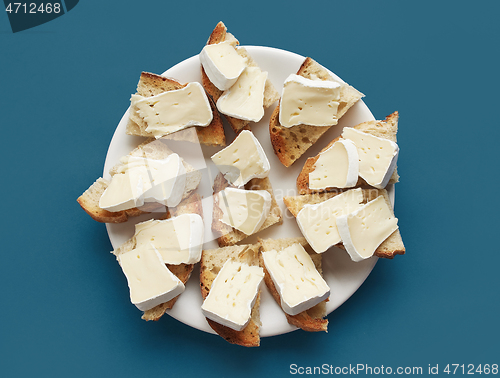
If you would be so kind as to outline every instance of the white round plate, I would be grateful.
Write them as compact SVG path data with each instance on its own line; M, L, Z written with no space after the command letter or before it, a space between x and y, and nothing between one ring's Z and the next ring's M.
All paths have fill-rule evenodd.
M287 210L282 201L283 196L297 195L296 186L296 179L307 157L315 156L327 143L340 134L343 127L375 119L363 101L358 101L341 119L338 125L332 128L294 164L288 168L283 167L273 151L268 132L269 119L275 105L266 110L264 117L259 123L253 125L252 129L262 145L271 164L270 178L275 195L283 214L283 224L272 226L257 235L262 238L285 238L302 236L294 218ZM344 250L332 248L323 254L323 269L324 277L331 289L330 299L327 303L327 313L330 313L347 300L360 286L370 273L377 261L375 257L356 263L352 262ZM204 249L218 248L210 229L211 219L211 199L213 179L217 173L217 169L212 163L209 157L222 148L199 146L192 143L169 141L168 145L188 162L203 172L203 178L197 192L203 197L204 218L206 227ZM287 75L297 72L305 58L294 53L274 48L255 46L244 46L262 70L268 72L268 77L280 93ZM199 268L196 266L183 294L179 298L173 309L168 311L169 315L190 326L214 334L201 312L202 297L199 286ZM293 331L296 327L289 325L281 309L263 284L260 310L262 326L261 337L277 335ZM144 138L125 135L128 113L128 109L116 129L108 150L104 168L104 177L109 179L109 169L144 140ZM200 65L197 55L172 67L162 74L182 82L201 82ZM143 215L122 224L107 224L107 230L112 244L115 249L134 235L134 224L149 219L152 215ZM225 124L227 145L234 139L235 133ZM255 235L242 242L251 243L257 240ZM390 192L393 199L394 188Z

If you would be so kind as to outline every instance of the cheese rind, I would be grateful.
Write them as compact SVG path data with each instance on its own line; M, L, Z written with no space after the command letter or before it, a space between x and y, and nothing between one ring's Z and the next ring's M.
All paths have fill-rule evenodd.
M330 293L330 289L325 281L317 270L310 256L300 244L294 244L280 251L273 250L261 253L267 270L268 271L281 298L281 305L284 311L290 315L296 315L314 306L329 297Z
M347 127L343 129L342 137L353 141L357 148L359 159L359 176L363 178L368 184L376 188L381 189L386 187L396 167L399 150L398 145L392 141L359 131L353 128Z
M165 264L170 264L177 265L182 263L187 264L194 264L200 261L201 257L203 243L204 229L203 221L200 215L196 214L184 214L179 216L164 220L151 220L136 224L135 231L136 247L155 248L159 253Z
M399 228L397 224L398 220L394 216L392 209L389 206L383 196L379 196L354 212L338 217L336 221L339 232L344 246L353 261L357 262L368 258L372 256L380 244Z
M348 214L358 209L362 206L363 196L362 190L360 188L347 191L323 202L317 204L304 206L297 215L296 219L299 227L302 233L315 252L319 253L323 253L331 247L341 242L342 240L337 227L336 218L343 215Z
M246 67L246 60L237 52L232 43L228 42L223 42L216 44L206 45L201 52L199 56L200 61L209 79L219 90L224 91L230 88L237 80L240 75Z
M145 97L135 94L131 96L131 111L136 111L141 118L146 122L147 126L146 131L152 134L157 138L173 133L191 126L208 126L211 122L213 118L213 113L205 91L199 82L191 82L181 89L164 92L154 96L149 97Z
M335 81L312 80L298 75L292 74L285 80L280 104L279 119L280 124L285 127L292 127L302 124L316 126L331 126L338 124L337 114L340 98L340 93L341 85Z
M263 268L256 266L250 266L244 263L232 260L227 260L217 275L212 284L208 295L203 302L201 309L205 317L230 328L239 331L246 327L250 320L252 308L254 306L264 274Z
M146 311L160 304L167 302L183 292L185 288L183 283L167 268L163 262L161 257L154 247L143 246L118 255L117 259L127 279L130 292L130 298L132 303L141 311Z
M265 84L269 73L261 71L258 67L246 67L233 86L223 93L217 102L217 107L220 112L224 114L238 119L255 122L260 121L264 114L264 109L263 105Z
M264 178L268 176L270 171L270 164L264 151L260 143L251 131L243 130L240 133L231 144L211 157L212 160L223 174L227 181L236 186L243 186L249 181L254 178Z
M259 230L270 212L272 198L269 192L264 190L249 190L233 188L229 187L217 193L219 206L222 211L223 215L220 221L225 224L239 230L247 235L251 235Z
M355 144L351 140L340 139L325 151L321 153L314 165L314 170L309 175L309 189L324 189L332 187L339 188L348 188L353 187L357 184L359 169L359 158Z

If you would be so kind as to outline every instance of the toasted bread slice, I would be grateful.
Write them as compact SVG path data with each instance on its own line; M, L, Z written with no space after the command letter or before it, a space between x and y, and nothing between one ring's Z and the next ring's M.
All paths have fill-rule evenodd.
M220 247L233 245L243 240L249 236L242 232L227 225L220 221L223 214L221 209L219 206L217 193L230 186L227 181L220 172L216 177L214 181L213 211L212 230L217 237L217 240ZM261 227L257 232L259 232L275 224L282 224L282 217L281 210L275 198L269 178L257 179L259 178L254 178L247 183L244 187L247 190L265 190L270 193L272 199L270 212L268 216Z
M163 216L158 219L168 219L173 216L178 216L184 214L197 214L203 217L201 197L196 192L183 201L175 208L170 210ZM157 321L165 314L166 310L171 309L177 300L180 294L169 301L168 302L158 305L151 309L144 312L141 319L148 321ZM179 265L166 264L167 268L185 284L190 277L194 267L194 264L177 264ZM116 256L122 253L128 252L136 247L136 239L134 235L133 237L112 252Z
M239 44L238 40L230 33L227 32L227 29L223 22L219 22L211 34L207 42L207 45L220 43L226 41L231 42L235 46ZM264 92L264 108L267 109L281 97L269 79L267 79ZM222 96L223 91L219 90L215 85L211 83L202 66L201 65L202 84L205 89L210 95L215 103ZM236 133L249 126L251 122L224 115L223 115ZM237 50L238 54L247 59L247 65L251 67L258 67L257 64L244 48L240 47Z
M127 221L129 216L132 216L126 211L110 212L99 207L99 201L106 188L108 187L109 183L108 181L102 178L98 178L77 200L81 207L96 221L106 223L122 223ZM133 211L134 215L138 209L134 207Z
M116 212L110 212L99 207L99 200L109 184L107 180L99 178L76 200L80 205L95 221L106 223L121 223L126 222L128 218L155 211L161 211L166 207L158 203L147 203L139 208L134 208ZM173 153L166 145L159 140L152 139L148 139L129 153L130 156L139 157L143 157L156 160L164 159ZM182 161L186 171L186 186L183 199L187 198L198 186L201 180L201 173L186 162ZM110 176L116 174L122 163L118 163L114 167L110 169Z
M210 291L212 284L218 273L226 261L230 259L234 259L252 266L259 266L259 259L258 254L260 246L258 243L253 245L247 245L231 246L222 248L203 251L200 266L200 286L203 299L207 297ZM260 346L260 328L261 324L259 311L260 303L260 289L257 299L252 309L250 322L245 328L240 331L236 331L209 319L207 320L211 328L218 334L230 343L248 347Z
M309 332L314 332L323 331L327 332L328 320L323 318L326 316L326 303L328 298L309 309L293 316L285 313L288 323ZM275 240L271 239L259 240L261 247L261 252L275 250L279 251L292 245L298 243L302 245L310 255L318 271L322 276L322 255L314 252L307 243L306 238L299 238L279 239ZM280 296L269 273L266 268L263 260L262 253L259 253L260 264L264 269L264 280L275 301L281 306L281 301Z
M361 123L353 127L353 128L363 132L371 134L378 137L390 140L397 143L397 135L399 114L397 111L387 116L384 121L370 121ZM319 190L314 190L309 188L309 174L314 171L314 166L319 157L319 154L314 157L308 158L304 166L297 179L297 189L300 194L304 194L337 190L337 188L330 188ZM393 184L399 181L399 177L396 167L389 181L389 184ZM340 136L330 142L321 152L325 151L341 138ZM360 176L359 178L356 187L368 185Z
M269 127L271 141L275 153L284 166L289 167L306 152L308 148L315 144L322 135L333 126L321 126L299 125L288 128L281 126L279 122L279 117L280 105L278 104L271 115ZM327 70L311 58L307 57L296 74L309 79L316 79L332 81L336 81L328 72ZM339 119L364 95L351 86L341 83L340 103L338 109L337 118Z
M337 195L342 193L342 191L336 191L338 192L317 193L295 196L287 196L283 198L283 201L293 216L296 217L301 209L308 204L312 205L323 202ZM398 228L377 248L374 254L379 257L393 259L395 255L401 255L405 254L405 248ZM391 209L393 208L388 195L387 190L383 189L362 189L363 195L363 203L366 203L377 198L378 196L382 195ZM344 249L345 248L341 242L335 246Z
M226 146L226 141L222 121L213 101L209 97L209 102L211 106L213 114L212 122L206 127L199 126L191 127L163 137L171 140L176 140L194 142L198 142L205 145L220 146ZM146 97L154 96L164 92L181 89L188 84L182 84L173 79L150 73L142 72L137 88L137 94ZM130 116L126 130L126 134L148 137L154 136L146 131L147 125L141 117L131 107L130 112Z

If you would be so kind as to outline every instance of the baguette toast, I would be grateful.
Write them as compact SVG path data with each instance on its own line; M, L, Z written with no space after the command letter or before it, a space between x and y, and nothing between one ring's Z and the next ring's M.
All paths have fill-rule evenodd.
M229 246L233 245L243 240L249 236L244 233L225 224L221 221L223 213L219 205L219 201L217 193L230 186L227 181L221 173L219 173L214 180L213 213L212 226L212 230L217 237L217 241L220 247ZM268 177L262 179L256 178L249 181L244 187L247 190L267 190L271 195L271 208L268 216L260 228L257 232L261 231L275 224L282 224L282 217L281 210L275 198L269 178Z
M271 116L269 126L271 141L275 153L284 166L289 167L307 151L325 132L329 130L332 126L321 126L299 125L288 128L280 125L279 118L280 104L278 104ZM307 57L302 64L297 73L297 75L307 78L307 79L336 81L328 72L327 70L311 58ZM364 95L351 86L341 83L340 101L337 114L337 119L339 119Z
M283 200L288 209L295 218L304 206L321 203L343 192L340 191L336 192L317 193L295 196L288 196L283 198ZM401 255L405 254L405 248L398 228L384 241L380 245L373 255L384 258L393 259L395 255ZM391 210L393 208L386 189L362 189L363 195L363 203L366 203L382 195ZM345 248L341 242L335 246L344 249Z
M200 126L190 127L165 136L166 139L194 142L198 142L205 145L218 146L225 146L226 142L222 121L218 112L212 100L207 95L213 114L213 118L210 124L204 127ZM188 84L182 84L173 79L150 73L142 72L140 78L137 88L137 94L146 97L154 96L164 92L181 89ZM154 136L146 130L147 124L136 112L131 106L130 115L126 129L126 134L148 137Z
M109 184L107 179L99 178L76 200L84 210L96 221L106 223L121 223L125 222L131 217L155 211L162 211L166 207L159 203L152 202L146 203L139 208L135 208L114 212L107 211L99 207L99 200ZM159 160L164 159L173 153L166 145L159 140L153 138L145 141L129 153L130 156L139 157L144 157L150 159ZM182 162L186 170L186 186L183 199L187 198L198 186L201 180L201 173L193 168L191 165L184 161ZM119 163L110 169L110 173L111 177L116 174L119 168L124 163Z
M196 192L183 201L175 208L171 209L159 219L167 219L184 214L197 214L203 217L201 198ZM144 312L141 319L148 321L157 321L165 314L166 310L171 309L177 300L180 294L165 303L162 303ZM170 264L166 264L167 268L184 284L189 280L195 264L186 264L182 263L177 265ZM136 239L134 235L133 237L112 252L117 257L122 253L128 252L136 247Z
M370 121L361 123L352 127L355 129L382 138L390 140L397 143L397 135L399 114L397 111L387 116L384 121ZM336 190L336 188L330 188L315 190L309 188L309 174L314 171L314 166L319 157L319 154L314 157L308 158L304 166L297 179L297 187L299 194L307 194L317 192L322 192ZM389 184L393 184L399 181L399 177L396 167L389 181ZM330 142L320 153L325 151L341 138L340 136ZM362 186L368 184L359 176L356 187Z
M212 284L218 273L226 261L230 259L234 259L252 266L259 266L259 259L258 255L260 244L246 245L233 246L203 251L200 266L200 287L203 300L207 297L210 291ZM250 323L239 332L209 319L207 321L211 328L224 339L230 343L248 347L260 346L260 316L259 312L260 302L260 289L259 293L252 309Z
M223 22L219 22L214 29L207 42L207 45L220 43L225 41L230 42L233 46L237 46L239 42L232 34L227 32L227 29ZM222 96L223 92L216 87L209 79L204 70L203 66L201 66L202 84L205 89L215 102ZM264 93L264 109L268 108L279 99L280 95L279 94L268 78L266 81ZM237 133L244 129L249 129L250 121L243 120L229 116L224 115L233 130ZM257 63L252 58L244 48L240 47L237 50L238 54L245 58L249 67L258 67Z
M265 266L261 252L266 251L275 250L279 251L299 242L304 247L311 257L319 273L322 275L322 255L314 252L309 246L305 238L301 237L299 238L281 239L273 240L271 239L259 240L261 247L261 251L259 254L260 265L264 268L264 280L275 301L281 306L281 301L280 296L270 275ZM323 331L327 332L328 320L323 318L326 316L326 302L329 300L327 299L310 308L296 315L290 315L285 312L288 323L309 332L314 332Z

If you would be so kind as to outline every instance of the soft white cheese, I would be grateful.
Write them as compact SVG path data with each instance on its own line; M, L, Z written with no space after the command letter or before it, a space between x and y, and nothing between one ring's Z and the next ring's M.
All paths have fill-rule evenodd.
M298 75L292 74L285 80L280 104L279 119L280 124L285 127L290 127L302 124L317 126L331 126L338 124L337 114L340 98L341 84L332 81L314 80L308 79Z
M256 122L260 121L264 114L264 110L263 105L265 84L268 76L267 72L262 72L258 67L246 67L233 86L223 93L217 102L217 107L220 112L224 114L238 119Z
M394 216L393 212L385 200L383 196L379 196L362 207L352 213L338 217L336 221L337 225L343 244L353 261L360 261L372 256L380 244L392 234L398 227L397 222L399 221Z
M111 181L101 196L99 202L99 207L108 211L115 212L141 206L144 204L143 193L151 188L151 184L148 177L148 172L146 167L137 167L135 169L116 174L112 177Z
M237 80L240 75L246 67L246 59L238 54L232 43L228 42L223 42L216 44L206 45L198 56L205 72L209 79L219 90L224 91L230 88Z
M359 176L363 178L368 184L377 188L381 189L385 188L395 169L399 152L399 148L397 144L387 139L382 138L347 127L343 129L342 136L346 139L352 140L356 146L359 157Z
M157 138L173 133L191 126L208 126L211 122L213 118L212 110L205 91L200 83L192 82L180 89L168 91L152 97L145 97L135 94L131 96L131 111L136 111L141 118L146 122L147 126L146 131L152 134Z
M314 170L309 175L309 189L324 189L332 187L339 188L349 188L355 186L358 180L359 164L359 158L355 144L351 140L340 139L325 151L321 153L314 165Z
M178 205L182 199L186 185L186 171L182 159L175 153L162 160L157 160L131 156L126 156L121 159L122 165L117 169L117 173L112 178L110 184L101 197L99 205L100 207L109 211L119 211L141 206L146 202L156 202L161 203L167 206L174 207Z
M136 224L135 229L136 247L154 247L160 254L165 264L193 264L200 261L202 250L204 231L203 221L200 215L196 214L184 214L176 217L164 220L151 220Z
M254 306L259 290L259 288L264 276L263 268L256 266L250 266L244 263L228 260L223 266L212 283L209 294L205 299L201 308L205 317L230 328L239 331L246 327L250 320L252 307Z
M227 188L217 194L219 207L222 211L223 215L220 221L225 224L241 231L247 235L251 235L258 231L270 213L271 203L272 199L270 193L264 190L249 190L233 188Z
M131 301L136 307L142 311L148 310L160 304L167 302L183 292L185 288L184 284L167 268L158 252L155 248L144 246L140 247L116 256L118 261L127 279L130 292L130 297Z
M270 164L264 151L260 143L251 131L243 130L240 133L231 144L211 157L212 161L216 164L219 170L223 173L226 180L236 186L243 186L249 181L254 178L266 178L269 174L270 168Z
M265 266L270 275L279 294L281 299L281 305L284 311L290 315L296 315L314 306L329 297L330 293L330 288L317 270L310 256L300 244L294 244L280 251L273 250L262 253Z
M181 202L186 186L186 171L182 159L176 153L169 155L165 160L157 160L145 159L144 164L147 166L150 173L152 187L143 193L145 202L158 202L170 207L175 207Z
M323 202L317 204L304 206L296 217L297 223L302 233L315 252L322 253L329 249L332 246L341 242L341 237L337 228L336 218L342 215L348 214L358 209L362 206L363 196L362 190L358 188L347 191Z

